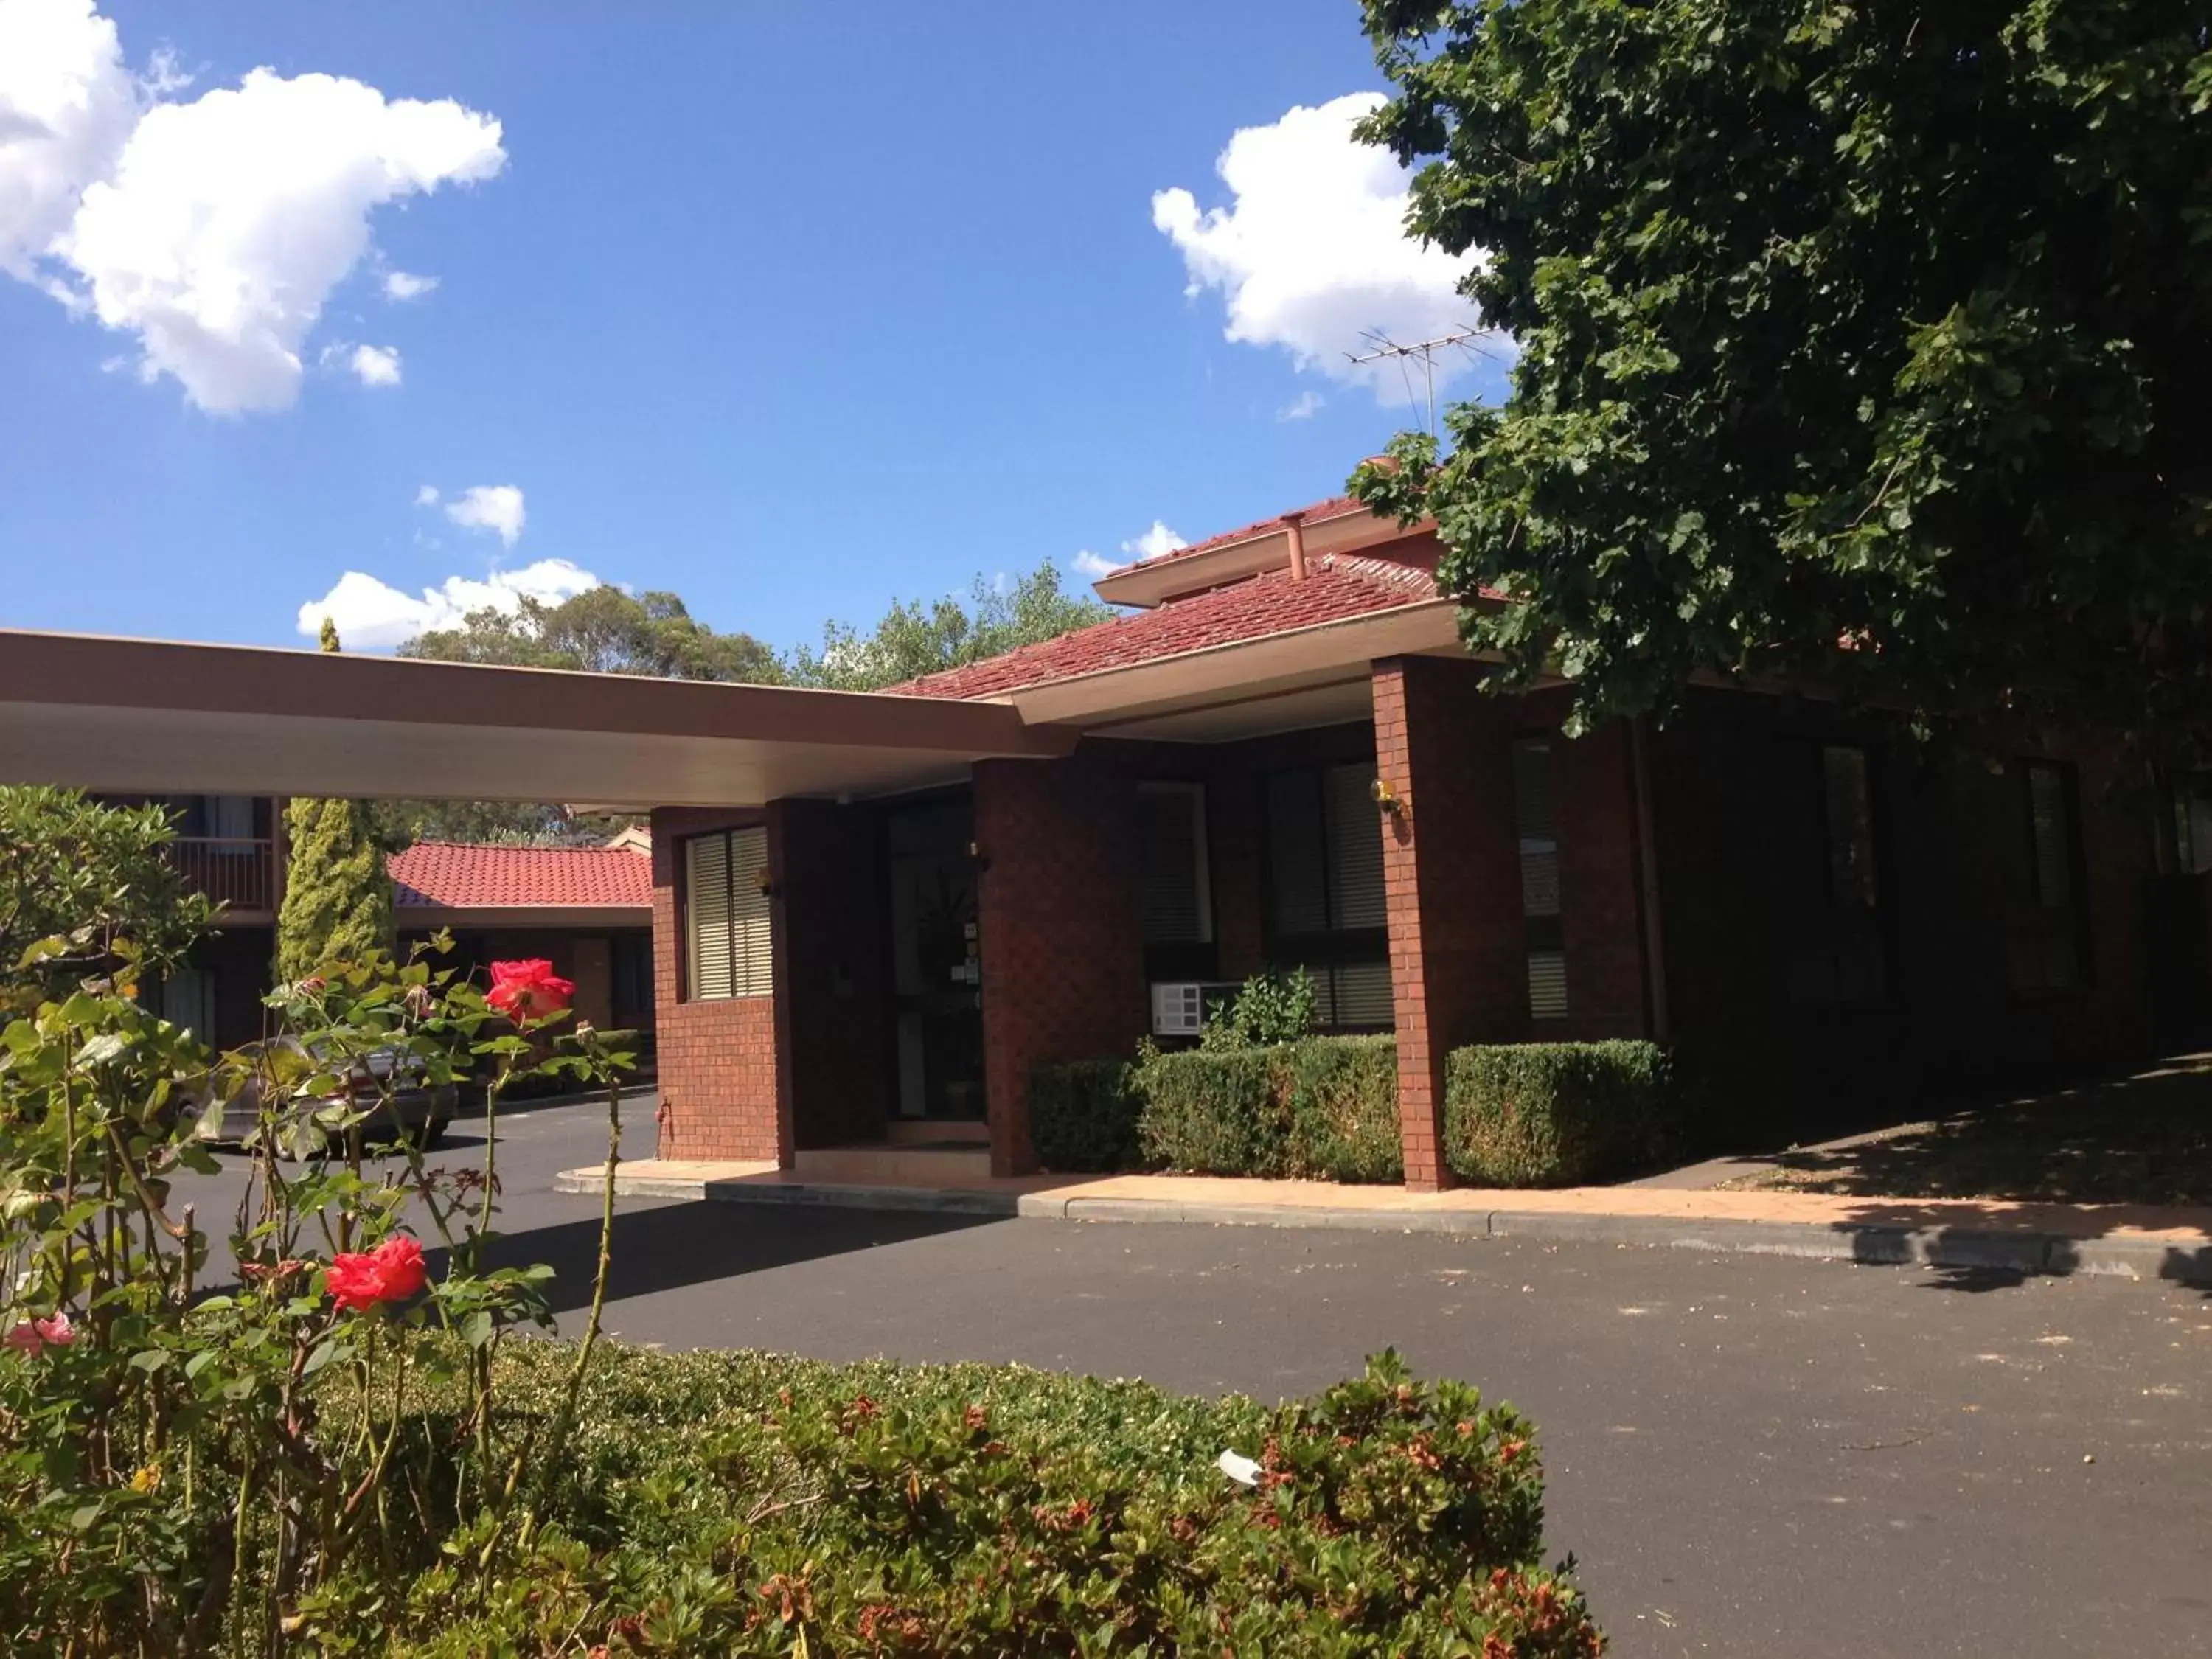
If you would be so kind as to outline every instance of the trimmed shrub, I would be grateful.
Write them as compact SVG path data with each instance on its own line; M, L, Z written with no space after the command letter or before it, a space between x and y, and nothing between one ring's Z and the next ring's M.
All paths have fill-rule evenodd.
M1352 1182L1391 1182L1403 1179L1396 1090L1395 1043L1390 1036L1333 1036L1261 1048L1170 1052L1150 1050L1129 1075L1128 1088L1139 1104L1139 1151L1145 1165L1190 1173L1267 1177L1291 1176Z
M1597 1042L1476 1046L1455 1050L1448 1061L1447 1160L1455 1175L1474 1184L1509 1187L1565 1186L1619 1178L1657 1167L1679 1143L1681 1127L1679 1100L1668 1054L1659 1045L1641 1040Z
M1348 1182L1397 1182L1404 1178L1397 1091L1397 1048L1394 1036L1310 1037L1280 1052L1278 1073L1288 1085L1290 1142L1287 1161L1293 1174Z
M1415 1382L1392 1353L1313 1401L1277 1406L1176 1397L1148 1386L991 1366L832 1365L748 1352L666 1354L609 1344L588 1385L558 1474L532 1506L538 1529L488 1571L476 1565L481 1538L449 1536L415 1569L380 1573L372 1555L296 1609L299 1640L318 1652L462 1659L478 1653L581 1651L790 1655L1165 1653L1494 1655L1502 1659L1595 1659L1603 1639L1542 1529L1542 1475L1529 1422L1461 1383ZM535 1417L557 1409L568 1347L532 1341L501 1351L502 1398ZM448 1413L420 1419L407 1459L436 1457L465 1409L458 1392ZM1224 1449L1254 1460L1252 1485L1232 1481L1215 1463Z
M1141 1155L1139 1131L1140 1101L1133 1086L1133 1065L1121 1060L1096 1060L1036 1066L1030 1074L1030 1127L1032 1147L1042 1167L1054 1172L1104 1172L1135 1168Z
M1276 1176L1286 1173L1288 1114L1273 1082L1272 1051L1261 1049L1167 1052L1147 1050L1135 1070L1135 1085L1143 1103L1139 1130L1143 1156L1149 1164L1186 1173Z

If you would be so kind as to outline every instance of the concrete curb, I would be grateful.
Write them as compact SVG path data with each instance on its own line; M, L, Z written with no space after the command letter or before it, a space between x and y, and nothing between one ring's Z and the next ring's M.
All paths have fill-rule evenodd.
M769 1205L805 1205L1073 1222L1254 1226L1589 1243L1881 1265L1905 1265L2033 1275L2087 1275L2212 1285L2212 1244L2179 1243L2154 1237L2077 1237L2039 1231L1650 1217L1584 1212L1387 1209L1081 1196L805 1182L764 1182L617 1175L617 1195ZM556 1191L597 1194L600 1172L580 1169L556 1176Z

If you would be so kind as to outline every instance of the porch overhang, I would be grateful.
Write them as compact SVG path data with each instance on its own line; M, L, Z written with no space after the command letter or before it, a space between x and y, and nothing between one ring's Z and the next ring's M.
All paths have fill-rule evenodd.
M1057 757L1073 750L1074 732L1026 726L1020 711L1006 704L443 663L305 651L0 630L0 782L58 784L101 791L593 801L614 806L752 805L789 796L870 797L957 781L981 758Z
M1456 601L1437 599L1014 690L1005 696L1032 729L1063 728L1111 737L1206 742L1366 718L1373 662L1388 658L1422 654L1463 655Z

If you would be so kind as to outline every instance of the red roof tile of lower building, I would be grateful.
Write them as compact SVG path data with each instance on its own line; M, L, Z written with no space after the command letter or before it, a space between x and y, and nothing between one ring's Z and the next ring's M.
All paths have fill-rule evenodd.
M453 909L605 908L649 908L653 898L650 855L625 848L548 848L490 845L430 841L417 843L386 859L398 910L429 908Z
M981 697L1268 636L1437 599L1433 577L1425 569L1379 558L1338 555L1317 559L1301 580L1284 569L1272 570L991 658L890 688L895 692L957 699Z

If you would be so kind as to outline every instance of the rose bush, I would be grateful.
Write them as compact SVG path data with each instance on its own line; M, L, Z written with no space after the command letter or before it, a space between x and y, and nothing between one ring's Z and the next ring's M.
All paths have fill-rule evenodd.
M497 1215L497 1103L507 1087L540 1073L604 1088L609 1101L609 1162L617 1156L623 1034L559 1028L570 988L541 962L483 988L437 965L442 945L401 963L380 954L283 987L268 1000L278 1040L217 1056L137 1000L131 945L115 939L100 977L21 978L39 999L0 1032L0 1652L163 1655L284 1651L319 1589L348 1576L410 1570L427 1540L466 1528L479 1570L498 1573L535 1529L549 1450L559 1445L596 1343L606 1249L582 1340L566 1359L568 1404L525 1421L501 1407L498 1358L514 1330L551 1324L543 1291L550 1270L487 1266L482 1249ZM437 1087L489 1073L485 1152L476 1170L429 1169L390 1109L398 1079ZM179 1197L179 1174L216 1168L197 1132L245 1091L258 1116L246 1148L255 1170L246 1197L219 1240ZM439 1445L423 1443L424 1401L462 1402ZM378 1166L365 1148L382 1120L399 1149ZM65 937L30 947L27 969L72 949Z

